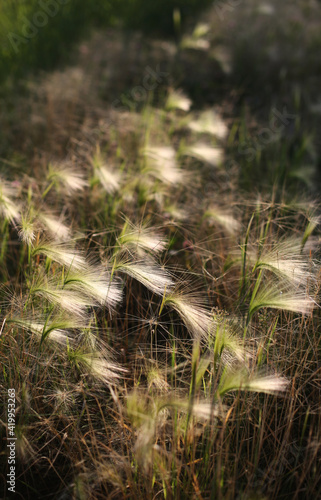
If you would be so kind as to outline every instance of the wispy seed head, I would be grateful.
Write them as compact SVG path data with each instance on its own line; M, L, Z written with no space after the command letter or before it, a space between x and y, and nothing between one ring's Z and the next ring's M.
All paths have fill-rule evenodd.
M175 184L180 183L183 179L183 173L176 161L176 152L172 147L168 146L159 147L155 146L148 146L144 149L143 153L145 157L145 168L143 173L147 173L157 179L166 184Z
M117 263L115 270L124 273L138 281L155 294L162 295L164 291L172 288L173 284L172 278L170 276L162 267L148 261L134 261L122 260Z
M47 180L50 182L57 182L64 188L66 188L66 192L71 194L77 191L81 191L88 185L88 181L84 179L82 172L77 168L73 166L69 166L68 163L61 165L55 165L49 164L49 170L47 176Z
M184 94L182 90L171 90L169 93L165 106L167 110L177 109L183 111L188 112L192 104L192 101Z
M203 143L197 143L197 144L185 148L182 154L193 157L203 162L215 167L220 166L223 160L224 156L224 151L222 148L209 146Z
M193 120L187 125L191 130L198 133L206 133L214 136L222 140L225 139L228 133L228 129L225 123L219 114L214 111L211 110L201 113L197 120Z

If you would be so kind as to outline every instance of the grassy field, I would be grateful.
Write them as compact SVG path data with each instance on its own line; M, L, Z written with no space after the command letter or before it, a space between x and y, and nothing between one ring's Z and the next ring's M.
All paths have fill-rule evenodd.
M214 6L197 25L191 25L173 41L146 38L140 32L130 33L114 27L98 31L70 51L72 65L20 80L14 88L2 90L0 153L0 258L1 292L0 345L2 414L0 418L2 498L63 499L308 499L321 497L320 327L319 292L320 287L319 116L320 112L317 61L320 43L316 20L321 18L320 7L314 2L278 6L274 1L260 9L250 0L241 5Z

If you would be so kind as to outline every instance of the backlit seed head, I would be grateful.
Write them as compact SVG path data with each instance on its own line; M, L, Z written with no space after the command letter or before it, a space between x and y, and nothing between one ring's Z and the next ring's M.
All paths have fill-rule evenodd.
M166 102L165 107L168 110L176 109L187 112L190 108L192 104L192 101L180 90L173 90L171 91L170 91Z
M290 238L279 242L272 247L267 244L265 244L261 255L257 257L257 253L254 248L248 250L248 259L256 268L269 270L277 277L282 280L286 280L290 283L306 287L309 283L311 284L315 281L314 274L310 272L311 264L305 255L301 252L302 246L301 240Z
M5 179L0 179L0 214L3 218L8 220L12 222L17 222L20 218L20 205L14 199L17 194L16 188L12 186L9 182L4 180Z
M84 188L88 186L88 181L84 178L83 174L80 169L67 163L60 165L55 165L49 164L48 172L47 177L48 182L54 182L59 184L68 194L72 194L75 192L83 190Z
M210 165L214 167L220 166L223 161L224 157L224 151L222 148L209 146L204 143L198 143L191 146L189 146L184 149L182 153L183 155L190 156Z
M83 255L72 247L70 243L62 243L54 241L48 240L42 240L33 246L32 255L37 255L41 254L54 261L68 268L78 269L76 270L86 269L87 265L88 265Z
M68 272L65 278L64 285L67 289L73 290L92 300L96 305L107 306L113 309L122 300L122 293L120 285L116 280L111 280L111 278L103 267L99 265L88 264L86 268L80 271L72 269Z
M115 270L128 275L129 276L138 281L155 294L163 295L164 291L172 288L173 284L172 278L166 270L156 264L149 261L132 261L123 259L116 264Z
M170 292L165 294L164 305L171 307L178 313L186 327L195 338L200 339L207 339L212 325L212 318L210 313L202 303L202 302L198 297L193 294L176 291Z
M172 185L180 183L183 179L183 173L176 161L176 152L172 147L168 146L159 147L150 145L145 148L143 152L145 159L145 167L142 173L148 174L166 184L172 184Z
M198 118L189 122L188 128L194 132L199 133L206 133L212 135L217 138L223 140L225 139L228 133L228 129L225 123L221 117L216 111L209 110L200 114Z
M126 248L130 250L135 250L136 252L140 250L147 252L155 253L159 253L165 250L167 242L165 238L152 228L145 226L136 226L132 224L127 220L121 233L117 239L119 245L122 249Z
M70 240L71 236L71 229L67 226L58 218L48 213L40 213L39 216L40 220L44 227L56 241L65 241Z
M287 282L282 283L270 280L268 283L262 285L255 296L251 301L249 308L249 317L252 317L253 314L260 309L265 308L279 309L303 314L304 315L310 314L316 305L317 305L314 299L305 292L300 289L294 289L289 287Z

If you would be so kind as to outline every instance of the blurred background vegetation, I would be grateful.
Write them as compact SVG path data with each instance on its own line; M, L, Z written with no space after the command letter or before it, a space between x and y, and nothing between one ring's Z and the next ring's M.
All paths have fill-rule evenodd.
M59 62L67 60L71 45L82 36L89 32L94 27L108 27L116 24L128 29L140 29L151 34L165 34L170 37L175 34L179 24L211 4L211 0L168 0L149 2L142 0L40 0L3 0L0 5L0 82L5 80L9 76L20 76L33 69L51 69ZM174 21L176 11L176 24Z
M315 466L321 458L320 369L320 307L312 317L291 316L294 303L300 306L320 301L320 260L321 104L320 37L321 6L319 0L210 0L0 0L0 170L3 187L0 193L0 266L3 314L14 314L23 304L24 291L37 285L26 259L31 260L32 239L47 231L40 215L59 223L69 238L87 235L82 245L108 261L118 251L129 220L138 227L153 228L168 239L165 256L167 269L176 274L179 293L191 278L183 304L196 305L194 317L207 317L207 311L231 321L232 331L209 337L208 352L193 356L191 339L180 322L178 309L170 310L165 287L161 305L143 283L126 286L125 300L111 319L101 310L97 316L97 338L106 341L128 372L119 393L124 402L132 387L144 388L140 412L145 412L158 434L143 447L136 437L151 434L138 421L123 418L123 410L100 385L92 391L77 364L81 357L88 368L103 361L86 342L81 348L44 352L18 328L12 334L2 322L0 358L7 384L19 391L19 434L22 459L20 491L29 490L23 498L57 498L155 498L166 490L168 498L209 498L254 500L267 498L300 499L321 498L320 470ZM251 366L281 374L291 380L291 393L282 400L227 395L230 408L222 419L209 425L173 415L172 423L155 416L151 398L169 389L180 390L192 401L209 402L224 373L216 362L226 343L230 363L230 345L238 352L247 331L249 344L245 357ZM56 279L56 269L32 254L41 279ZM292 282L283 287L271 277L274 272ZM203 406L203 416L212 415L213 402ZM7 288L18 297L9 307ZM286 304L287 296L292 309L273 313ZM214 362L214 371L209 371L209 355ZM0 459L8 463L4 450Z
M320 3L314 0L297 0L293 3L250 0L234 2L226 0L56 0L0 0L0 95L3 121L0 142L0 157L10 158L14 151L16 156L18 146L24 153L32 151L36 143L42 143L42 135L38 132L27 148L22 140L17 141L17 128L22 129L32 106L18 102L17 96L29 95L34 73L40 70L45 72L70 66L77 67L84 85L88 74L96 83L85 94L86 101L102 98L105 106L117 103L118 109L141 111L147 102L134 99L131 91L142 84L147 67L156 68L167 74L166 85L183 89L194 104L194 108L203 109L211 105L224 108L225 118L232 124L228 152L241 165L242 187L252 189L254 178L257 183L274 183L277 171L277 181L280 186L284 177L298 178L311 190L315 185L311 172L318 177L321 170L321 142L317 132L321 125L320 70L319 57L321 44L320 27ZM296 117L279 135L278 139L264 145L260 141L260 132L268 127L274 109L287 111ZM76 86L68 74L62 84L60 80L48 92L48 103L55 93L62 96ZM149 97L156 106L163 100L167 91L161 84ZM255 161L248 161L245 152L256 150ZM27 125L21 138L31 133ZM37 82L38 92L43 91L42 84Z

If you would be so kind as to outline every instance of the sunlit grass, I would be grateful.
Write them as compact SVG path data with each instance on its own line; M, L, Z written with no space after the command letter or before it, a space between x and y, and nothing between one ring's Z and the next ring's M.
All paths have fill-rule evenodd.
M281 162L270 160L285 186L282 190L275 184L259 192L255 183L246 195L239 186L247 175L252 183L251 168L263 166L259 153L249 167L233 148L235 143L247 137L245 118L233 125L218 108L197 109L188 92L174 90L169 81L157 90L157 106L152 93L136 112L113 109L112 121L103 101L88 95L89 104L76 99L57 117L54 103L39 99L47 114L42 150L31 157L28 175L22 159L0 179L0 271L2 276L0 334L1 389L6 402L8 387L14 387L17 395L17 454L20 470L16 488L23 498L168 498L247 498L318 498L320 475L317 465L321 449L319 362L320 344L319 297L320 289L318 204L302 192L300 202L291 197ZM211 31L202 23L174 49L204 54L210 49ZM0 459L5 466L7 457L4 450ZM240 163L229 163L234 154ZM291 162L283 149L281 158ZM6 420L1 435L6 438Z

